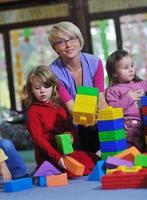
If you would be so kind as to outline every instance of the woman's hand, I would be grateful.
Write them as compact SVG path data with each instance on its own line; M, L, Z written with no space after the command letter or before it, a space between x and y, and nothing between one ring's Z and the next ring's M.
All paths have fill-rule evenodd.
M66 166L65 166L63 157L61 157L58 162L58 164L61 168L66 169Z
M7 166L5 161L4 161L0 163L0 172L2 175L4 182L6 182L12 179L11 174Z

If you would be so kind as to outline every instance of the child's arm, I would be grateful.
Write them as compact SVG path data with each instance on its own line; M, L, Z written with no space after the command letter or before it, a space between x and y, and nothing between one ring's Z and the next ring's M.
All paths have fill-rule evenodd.
M0 172L3 178L4 182L11 180L12 176L11 178L11 174L7 166L5 161L2 161L0 164Z
M130 95L126 94L122 96L121 95L118 90L115 90L114 88L110 88L106 90L106 100L108 104L115 108L118 107L122 107L124 111L125 110L127 110L128 109L130 105L134 104L134 100L133 99Z

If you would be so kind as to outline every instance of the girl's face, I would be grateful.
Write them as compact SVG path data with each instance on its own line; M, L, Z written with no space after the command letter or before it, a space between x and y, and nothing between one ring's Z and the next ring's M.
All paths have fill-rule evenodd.
M32 85L32 91L34 95L38 102L45 103L49 102L50 99L53 91L53 87L52 86L50 87L46 87L39 81L35 79L34 78Z
M55 51L60 55L62 59L71 59L77 56L81 50L80 51L81 46L80 48L80 42L78 38L76 36L72 35L65 34L61 32L60 33L59 31L58 36L56 39L55 47Z
M116 73L115 75L119 83L127 83L133 80L136 70L136 68L131 57L130 56L126 56L122 58L117 64Z

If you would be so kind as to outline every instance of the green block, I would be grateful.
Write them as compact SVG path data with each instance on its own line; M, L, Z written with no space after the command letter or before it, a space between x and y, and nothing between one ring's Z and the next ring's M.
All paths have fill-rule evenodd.
M136 156L134 160L134 165L139 166L141 166L147 168L147 155L140 154L136 155Z
M59 151L64 154L69 154L73 152L72 142L71 138L71 134L67 132L64 133L56 136L56 140L58 148Z
M77 88L77 94L80 94L92 96L97 96L98 97L99 96L99 92L98 88L94 87L80 86Z
M113 156L117 154L122 152L123 151L119 151L117 152L102 152L102 160L106 160L108 156Z
M99 139L101 142L112 141L123 139L127 138L126 137L126 134L124 129L121 129L117 130L109 131L99 132L98 135Z

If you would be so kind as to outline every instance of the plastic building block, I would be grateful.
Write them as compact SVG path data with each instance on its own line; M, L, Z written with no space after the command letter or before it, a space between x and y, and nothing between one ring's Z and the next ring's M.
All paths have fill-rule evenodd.
M14 180L4 183L4 191L7 192L14 192L28 189L32 188L32 179L30 178L23 178L15 180Z
M126 139L121 139L123 140L112 141L100 142L101 151L104 152L108 152L121 151L127 149L128 145L126 141Z
M108 156L114 156L122 152L123 151L118 151L114 152L103 152L101 153L102 157L102 160L106 160Z
M109 141L120 140L126 138L125 130L124 129L120 129L118 130L106 131L100 132L98 133L99 137L99 140L102 142Z
M101 179L101 178L105 173L105 168L104 167L105 161L98 161L96 164L95 168L94 168L88 177L88 181L97 181Z
M92 87L83 86L79 86L77 89L77 94L82 94L92 96L97 96L98 98L99 92L98 88Z
M66 165L67 170L74 174L76 176L82 176L83 175L85 170L85 166L73 158L69 156L66 156L64 159L65 167Z
M48 161L44 161L43 163L38 169L35 173L34 176L36 177L40 176L55 175L60 174L62 173L49 162Z
M67 173L63 173L59 175L57 175L47 176L46 178L47 186L49 187L53 186L51 187L56 186L63 186L68 184Z
M90 104L87 105L85 102L85 104L77 103L75 102L73 109L73 120L74 124L87 125L87 124L92 126L95 125L96 121L96 116L95 118L96 114L96 105Z
M143 167L147 168L147 155L139 154L137 155L136 156L134 160L134 164L136 165L139 165Z
M147 106L143 106L142 110L142 114L146 116L147 116Z
M77 94L75 99L76 103L80 103L89 105L90 104L97 106L97 97L95 96L91 96L79 94ZM85 101L86 99L86 103Z
M98 129L100 132L105 131L109 131L113 130L124 129L124 119L122 118L123 119L110 120L102 121L98 121L97 123Z
M46 177L44 176L39 176L41 177L37 177L37 184L36 182L37 186L46 186Z
M119 158L127 160L134 162L135 157L139 154L141 154L139 150L134 146L131 147L116 155L114 156L117 158Z
M114 108L110 106L108 106L108 107L102 110L99 110L98 119L97 118L98 121L109 120L123 118L123 112L122 108Z
M119 166L117 167L119 171L120 170L122 172L128 172L129 173L138 172L143 168L140 166L134 166L130 167L124 166Z
M143 106L147 106L147 96L142 96L141 99L141 105Z
M143 116L143 123L146 127L147 125L147 116Z
M132 167L133 166L133 162L118 158L114 157L108 156L106 160L105 167L110 169L115 168L119 166L126 165L124 166Z
M102 184L102 189L117 189L134 188L147 188L147 169L145 170L143 169L138 172L130 173L126 173L120 172L112 174L107 174L103 176L101 180Z
M59 151L64 154L69 154L73 152L72 142L72 138L70 137L72 137L70 133L66 132L66 133L58 135L56 135L56 140L58 148Z

